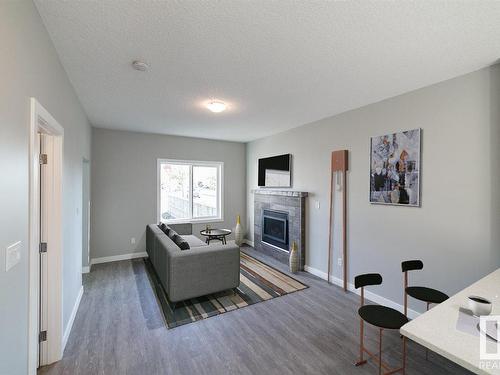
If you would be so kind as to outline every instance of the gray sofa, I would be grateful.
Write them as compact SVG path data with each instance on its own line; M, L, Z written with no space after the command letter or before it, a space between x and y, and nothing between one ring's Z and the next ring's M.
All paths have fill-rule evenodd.
M190 249L182 250L159 228L158 224L149 224L146 230L146 249L150 260L170 301L175 303L184 300L238 287L240 282L240 249L233 241L228 241L228 245L216 244L208 245L192 234L192 228L191 224L168 225L190 244Z

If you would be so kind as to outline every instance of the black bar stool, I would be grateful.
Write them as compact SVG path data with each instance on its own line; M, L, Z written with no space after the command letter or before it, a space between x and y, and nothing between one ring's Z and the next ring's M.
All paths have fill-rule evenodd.
M438 290L426 287L416 286L408 286L408 271L417 270L423 270L423 262L420 260L409 260L401 262L402 271L404 274L404 312L405 316L408 316L407 312L408 308L408 295L416 299L421 301L426 302L426 311L428 311L430 304L438 304L445 301L449 298L446 294ZM426 359L428 359L428 349L426 349Z
M382 361L382 334L384 329L399 330L402 326L408 322L408 318L397 310L388 307L377 305L364 305L364 287L371 285L380 285L382 282L382 276L376 273L359 275L355 277L355 289L361 288L361 306L358 311L360 318L360 342L359 359L354 366L359 366L363 365L368 361L364 359L364 353L368 354L379 366L379 374L389 375L398 372L405 374L406 362L406 337L403 336L403 354L402 367L394 369L390 369L388 365ZM367 350L364 346L364 322L371 324L379 329L379 352L378 356ZM382 373L382 369L387 372Z
M415 270L423 270L423 262L420 260L410 260L408 261L404 261L401 263L402 271L404 274L404 314L408 316L407 312L408 306L408 294L412 297L421 301L426 302L428 311L430 304L438 304L450 298L444 293L435 289L425 287L417 286L408 286L408 271Z

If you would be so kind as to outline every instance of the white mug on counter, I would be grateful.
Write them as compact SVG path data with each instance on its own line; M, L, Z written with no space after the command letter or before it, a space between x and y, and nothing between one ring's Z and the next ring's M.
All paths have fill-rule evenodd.
M491 301L490 301L485 298L478 296L472 295L468 297L468 307L471 312L476 316L483 316L488 315L491 313L492 309L492 305Z

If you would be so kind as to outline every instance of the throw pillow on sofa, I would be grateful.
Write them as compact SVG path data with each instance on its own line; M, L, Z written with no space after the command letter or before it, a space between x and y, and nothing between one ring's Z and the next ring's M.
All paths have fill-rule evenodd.
M186 250L190 249L189 243L184 239L176 232L167 225L164 223L160 223L159 226L162 231L182 250Z
M168 236L169 236L171 231L173 231L169 226L164 223L160 223L159 226L160 229Z
M170 239L182 250L186 250L190 249L188 242L179 235L177 233Z
M173 240L174 236L178 235L176 231L171 228L169 228L168 237Z

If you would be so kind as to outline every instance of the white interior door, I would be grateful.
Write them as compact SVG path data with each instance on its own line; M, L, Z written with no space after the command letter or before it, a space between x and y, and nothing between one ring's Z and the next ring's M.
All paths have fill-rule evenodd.
M36 375L37 367L53 363L62 358L65 343L63 329L62 296L62 183L64 129L35 98L31 98L30 134L29 213L29 297L28 375ZM40 157L41 153L47 154L47 164L40 164ZM43 336L42 331L46 331L46 341L42 340ZM47 252L42 252L46 248L40 244L47 243Z

